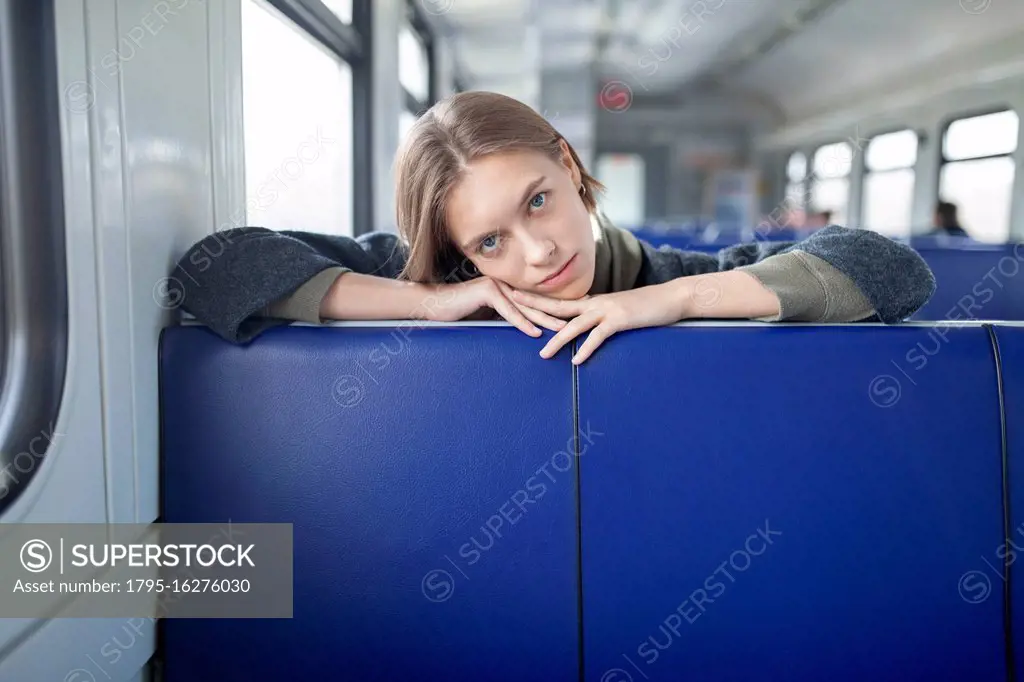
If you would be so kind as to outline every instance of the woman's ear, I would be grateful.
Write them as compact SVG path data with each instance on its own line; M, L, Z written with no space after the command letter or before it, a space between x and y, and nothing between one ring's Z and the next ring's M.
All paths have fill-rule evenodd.
M580 187L582 180L580 169L568 144L564 138L559 138L559 144L561 151L561 160L564 166L569 170L572 181L575 186Z

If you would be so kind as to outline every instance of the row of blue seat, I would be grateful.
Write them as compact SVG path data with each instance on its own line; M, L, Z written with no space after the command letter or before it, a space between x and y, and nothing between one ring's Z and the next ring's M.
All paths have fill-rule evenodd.
M714 223L702 224L682 224L666 223L633 227L629 229L639 238L654 245L668 244L682 248L696 248L703 244L715 244L724 247L743 242L784 242L800 240L810 236L818 228L814 227L789 227L777 225L757 225L749 227ZM913 246L944 246L961 248L982 243L967 237L951 235L941 232L928 232L901 240Z
M1024 247L1024 243L986 244L955 238L919 237L908 241L928 263L936 277L937 287L935 294L911 319L921 321L961 320L966 319L989 320L1024 320ZM737 242L729 241L701 242L690 235L637 231L637 236L657 246L666 245L677 248L714 253ZM765 235L766 240L789 239L793 236L788 234Z
M913 316L913 320L928 321L972 319L1024 321L1024 243L999 245L974 245L964 248L946 248L939 246L915 246L917 250L929 265L935 275L937 288L930 300Z
M700 230L696 231L646 228L647 227L630 230L639 238L656 246L665 244L679 248L694 250L715 250L743 242L756 241L795 241L808 236L810 232L788 228L777 228L770 230L741 230L735 229L721 230Z
M294 524L294 618L275 620L164 620L165 682L205 679L470 680L695 680L878 681L1007 679L1009 667L1024 663L1024 593L1006 578L1021 571L1010 548L1024 545L1024 326L822 326L694 323L619 333L576 369L568 347L548 361L536 355L543 343L505 324L289 326L268 331L247 346L231 345L199 326L166 329L160 343L164 522L285 522Z

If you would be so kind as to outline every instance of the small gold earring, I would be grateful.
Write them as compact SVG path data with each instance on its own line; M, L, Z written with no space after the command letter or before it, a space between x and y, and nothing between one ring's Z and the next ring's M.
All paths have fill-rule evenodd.
M580 192L581 196L585 195L586 193L586 186L581 184L580 188Z

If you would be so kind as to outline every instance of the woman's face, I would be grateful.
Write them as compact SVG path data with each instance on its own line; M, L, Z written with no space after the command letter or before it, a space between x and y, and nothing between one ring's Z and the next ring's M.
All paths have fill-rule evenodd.
M580 197L580 173L564 142L562 160L556 161L538 152L520 151L490 155L473 161L450 193L447 209L447 222L451 239L483 274L516 288L562 299L577 299L587 294L593 282L595 263L595 246L589 214Z

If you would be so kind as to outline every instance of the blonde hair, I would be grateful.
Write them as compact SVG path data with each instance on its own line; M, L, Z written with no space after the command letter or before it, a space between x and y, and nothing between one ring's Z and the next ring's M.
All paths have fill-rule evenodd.
M425 283L457 282L473 278L478 274L469 259L463 256L448 234L446 216L448 194L470 162L483 156L509 151L534 150L560 162L563 154L560 142L564 139L547 120L525 104L505 95L483 91L472 91L457 94L437 103L419 118L410 130L396 158L396 206L398 231L409 247L408 259L398 278ZM605 188L585 170L575 150L564 141L581 175L581 199L589 212L596 212L595 193Z

